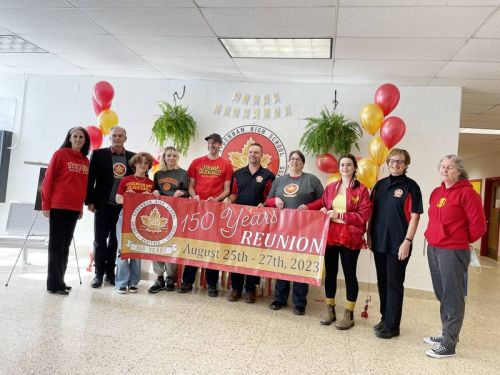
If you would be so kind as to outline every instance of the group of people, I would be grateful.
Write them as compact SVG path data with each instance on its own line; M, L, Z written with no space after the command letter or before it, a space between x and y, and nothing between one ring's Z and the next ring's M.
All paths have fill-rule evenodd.
M151 181L146 174L153 164L153 156L143 152L135 154L123 148L127 138L125 129L115 126L110 132L111 147L93 151L89 161L90 138L84 127L70 129L61 148L55 152L48 167L42 190L43 214L50 218L49 255L47 289L50 293L67 295L71 289L64 281L70 244L77 220L82 216L84 202L94 214L94 250L95 274L90 287L99 288L105 282L112 284L118 293L136 292L140 277L140 259L125 260L120 257L121 210L125 193L143 193L201 200L301 210L320 210L330 218L325 257L325 316L319 321L323 325L335 324L336 329L347 330L354 326L354 311L359 289L356 274L357 262L361 249L372 249L377 275L381 320L373 328L378 338L389 339L399 335L402 312L405 274L420 216L424 211L419 185L406 174L411 161L409 153L402 149L391 149L386 161L390 174L376 183L371 192L356 179L357 161L353 155L344 155L339 158L340 179L324 188L317 176L304 172L305 158L300 150L291 151L288 161L288 173L278 177L260 164L265 151L259 143L253 143L248 150L248 165L234 172L231 163L220 156L222 137L215 133L206 137L208 154L192 161L187 171L178 166L179 154L174 147L167 147L162 151L159 169ZM464 315L465 302L464 281L470 259L469 244L479 239L487 229L480 197L472 188L462 162L456 155L446 155L437 165L443 182L430 196L429 222L425 235L428 242L428 260L435 294L441 305L442 333L423 339L434 346L425 352L428 356L441 358L454 355ZM304 315L307 303L308 284L277 279L270 309L279 310L287 305L291 288L294 315ZM239 301L245 288L245 302L254 304L259 277L231 273L232 288L226 299L232 302ZM153 266L157 279L147 292L175 291L176 265L154 261ZM343 312L338 320L335 311L339 257L345 277L346 299ZM186 293L193 289L197 267L185 266L177 292ZM218 297L219 271L206 269L207 296Z

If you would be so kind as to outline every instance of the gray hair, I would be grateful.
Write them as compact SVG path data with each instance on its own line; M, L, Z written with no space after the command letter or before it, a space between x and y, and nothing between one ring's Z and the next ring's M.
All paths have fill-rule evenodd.
M441 163L444 159L448 159L450 160L454 163L460 174L459 176L459 180L468 180L469 176L465 168L463 160L458 156L454 154L450 154L443 157L440 161L438 165L438 170L441 164Z
M111 128L109 132L110 134L114 131L112 130L121 130L124 134L126 137L127 133L126 135L126 131L123 127L119 126L115 126Z

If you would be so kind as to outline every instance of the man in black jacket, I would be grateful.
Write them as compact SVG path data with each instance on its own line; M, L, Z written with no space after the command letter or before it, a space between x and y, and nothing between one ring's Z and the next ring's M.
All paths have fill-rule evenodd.
M116 225L122 206L117 204L115 199L118 186L122 177L133 174L132 168L127 164L129 160L135 153L125 150L124 145L127 138L125 129L117 126L110 130L111 147L107 148L94 150L90 158L88 185L86 201L89 210L95 214L94 227L94 252L95 274L90 287L97 288L102 285L104 276L114 286L115 273L114 269L115 265L117 248Z

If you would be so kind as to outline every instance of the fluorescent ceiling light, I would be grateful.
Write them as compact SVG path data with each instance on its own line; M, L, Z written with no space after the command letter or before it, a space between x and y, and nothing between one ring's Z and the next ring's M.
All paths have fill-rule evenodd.
M0 35L0 53L48 53L47 51L35 45L16 35Z
M220 41L230 56L234 58L258 58L291 59L332 59L332 39L328 38L312 39L313 38L288 39L266 38L257 39L247 38L219 38Z
M471 128L460 128L460 133L463 134L474 134L493 135L500 135L500 129L489 129Z

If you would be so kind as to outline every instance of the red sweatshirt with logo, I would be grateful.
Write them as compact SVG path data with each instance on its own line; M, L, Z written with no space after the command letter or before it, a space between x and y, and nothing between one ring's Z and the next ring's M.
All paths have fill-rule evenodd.
M429 221L425 234L426 239L431 246L443 249L469 249L469 244L478 240L486 231L486 221L480 195L475 191L469 181L465 180L460 180L448 188L443 183L431 193L429 202L430 206L428 211Z
M75 151L69 148L61 148L53 154L44 178L42 188L42 210L49 210L53 208L58 209L64 209L76 211L82 211L87 189L88 173L89 160L78 151Z

